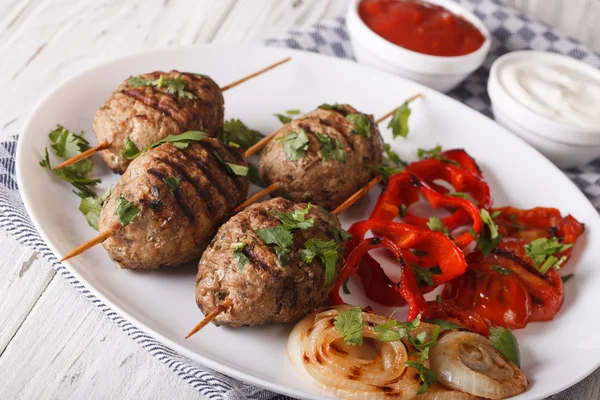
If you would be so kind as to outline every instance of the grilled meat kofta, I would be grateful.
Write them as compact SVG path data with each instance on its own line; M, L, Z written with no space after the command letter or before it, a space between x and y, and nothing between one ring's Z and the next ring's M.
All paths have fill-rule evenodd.
M93 123L93 127L98 143L107 143L111 146L101 152L101 157L115 173L124 173L130 161L123 153L126 144L133 145L138 149L143 149L170 135L178 134L192 130L202 131L214 137L223 126L224 110L224 100L219 86L208 76L190 73L185 73L173 70L169 72L158 71L130 78L122 83L96 113Z
M342 266L343 243L347 238L337 218L319 206L293 202L282 198L275 198L270 200L252 205L234 216L222 226L200 259L196 283L196 303L205 315L226 304L226 311L219 314L213 321L216 325L225 324L235 327L261 325L267 323L285 323L295 321L320 307L326 298L339 274Z
M227 147L215 138L206 138L200 141L189 143L187 148L180 148L170 143L162 144L143 153L133 161L116 186L102 210L99 222L100 231L116 228L116 233L102 244L118 267L128 269L153 269L163 267L173 267L200 257L221 224L231 216L234 210L247 196L249 185L248 177L237 175L233 172L231 165L247 166L239 149ZM131 209L139 209L139 215L129 224L124 224L122 218L123 213L136 213Z
M273 194L298 202L311 202L331 210L338 206L378 174L372 167L381 165L384 144L376 123L371 115L362 114L352 107L345 105L322 105L317 109L283 126L266 146L261 155L259 173L260 179L267 185L277 182L281 182L281 189Z

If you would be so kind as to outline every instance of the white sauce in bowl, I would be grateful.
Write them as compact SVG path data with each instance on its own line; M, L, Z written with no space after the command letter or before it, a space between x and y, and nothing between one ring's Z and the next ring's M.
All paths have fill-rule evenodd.
M499 72L499 80L509 94L522 105L539 114L555 121L579 128L600 130L600 79L572 68L544 59L532 57L525 59L510 60L503 64Z

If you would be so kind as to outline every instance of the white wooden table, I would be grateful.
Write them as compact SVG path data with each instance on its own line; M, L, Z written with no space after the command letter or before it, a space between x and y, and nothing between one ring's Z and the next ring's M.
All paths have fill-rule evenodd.
M66 0L0 0L0 139L18 133L28 113L41 96L61 81L77 72L109 59L146 49L211 42L218 43L251 42L278 35L290 28L301 26L344 13L349 0L102 0L88 1ZM199 393L143 350L64 280L55 274L51 266L26 247L19 244L6 233L0 230L0 399L84 398L105 399L175 399L198 398ZM600 17L600 0L569 1L569 13L562 13L561 0L510 0L556 24L600 51L600 27L594 24ZM590 385L586 398L600 398L600 381Z

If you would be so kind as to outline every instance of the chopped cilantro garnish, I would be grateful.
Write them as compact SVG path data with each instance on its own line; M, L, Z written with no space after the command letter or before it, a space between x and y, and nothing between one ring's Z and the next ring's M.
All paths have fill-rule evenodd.
M425 224L432 230L441 232L447 235L450 233L448 227L446 227L441 219L437 217L430 217L428 222Z
M257 235L268 245L270 244L275 245L275 251L278 257L279 262L283 266L287 265L289 256L286 249L293 243L293 234L282 226L274 226L276 227L256 229Z
M126 200L121 193L115 200L115 211L117 215L122 226L126 226L132 223L141 213L141 209L134 207L133 203Z
M384 144L384 152L386 156L383 163L389 166L394 166L400 168L402 168L408 165L408 163L400 158L398 154L393 150L392 150L390 145L388 144Z
M214 156L223 164L224 164L227 170L230 174L232 174L240 176L247 176L249 171L249 167L232 163L226 162L217 152L213 152Z
M309 146L309 142L308 138L304 129L299 129L298 131L294 131L289 133L284 136L275 139L281 141L282 146L285 153L287 157L290 161L296 161L304 157L305 153Z
M231 243L230 248L234 250L233 253L235 261L237 262L238 270L242 270L243 268L246 264L250 264L251 262L248 257L244 254L242 250L246 247L246 243L242 242Z
M261 140L262 136L258 131L248 128L240 119L232 119L224 122L223 128L219 133L218 137L222 142L231 144L234 143L246 150Z
M482 208L479 213L483 223L481 234L479 235L471 228L470 233L476 240L476 249L482 252L485 257L497 246L501 239L501 236L499 235L498 228L493 219L497 214L490 215L488 211Z
M306 214L310 211L311 207L310 202L305 209L296 209L290 213L275 211L270 211L269 214L276 216L282 224L283 228L291 231L297 229L306 229L310 228L314 226L314 218L306 218Z
M425 149L419 148L417 151L417 155L419 159L429 158L432 157L439 156L439 155L442 150L442 146L438 144L438 145L433 148L429 149Z
M89 226L98 231L98 224L102 208L112 193L112 188L109 188L103 195L99 197L95 197L91 196L82 198L79 207L80 212L84 215Z
M492 264L491 269L503 275L511 275L512 273L511 271L498 265L493 265Z
M274 116L278 118L281 123L286 124L292 121L292 118L288 116L281 114L275 113L277 114L273 114Z
M317 107L320 109L336 111L344 113L345 111L346 113L346 109L344 106L337 103L333 104L334 105L324 103Z
M458 329L467 329L463 326L446 320L440 319L431 319L424 321L427 323L440 326L441 328L449 330ZM441 303L441 298L438 294L438 297L440 297L440 301Z
M180 76L176 78L170 78L160 75L159 79L153 80L144 78L140 76L128 79L129 86L136 87L150 86L160 88L165 88L170 94L177 94L180 98L197 99L196 95L185 90L187 86L187 81Z
M354 346L363 344L363 336L362 329L363 331L362 311L358 306L350 310L340 312L335 318L334 326L346 343Z
M475 204L477 204L477 203L469 193L465 192L454 192L452 193L448 193L448 195L455 197L462 198L467 200Z
M571 244L562 245L556 237L551 238L538 238L525 245L525 249L528 255L531 257L541 274L544 274L551 268L559 269L566 260L567 256L562 256L560 259L554 256L574 246Z
M500 326L501 327L490 327L490 334L488 338L497 350L508 359L513 362L516 366L520 367L520 353L518 343L511 330Z
M366 168L367 167L376 171L382 176L384 182L388 182L387 181L391 176L404 171L404 169L402 168L398 168L393 166L375 165L366 164Z
M333 141L331 137L325 134L317 133L317 138L322 146L320 151L323 161L328 161L331 159L339 161L343 163L346 161L346 153L343 144L338 138Z
M389 123L387 127L392 129L392 134L394 139L399 136L403 137L407 137L409 130L408 125L408 121L411 111L408 102L405 102L404 104L394 111L393 116Z
M335 277L336 267L338 256L338 245L335 240L324 241L315 238L311 238L305 242L305 248L300 253L304 262L311 263L315 257L319 257L325 269L325 286L332 282Z
M160 145L165 143L169 143L180 149L184 149L188 148L191 143L196 141L200 141L206 138L207 135L203 132L199 131L188 131L181 134L175 135L169 135L165 138L151 145L149 148L154 148Z
M171 194L174 195L176 189L177 190L178 189L181 181L181 177L165 177L161 179L163 180L163 181L167 186Z
M122 148L121 153L126 159L131 160L135 158L140 155L140 151L129 137L127 137L125 141L123 149Z
M415 278L419 287L425 287L427 286L432 287L436 284L433 279L433 275L438 275L443 274L439 266L427 268L411 263L410 262L410 266L415 276Z
M371 122L369 118L364 114L348 114L345 118L354 124L354 128L351 132L351 134L369 137L371 134Z

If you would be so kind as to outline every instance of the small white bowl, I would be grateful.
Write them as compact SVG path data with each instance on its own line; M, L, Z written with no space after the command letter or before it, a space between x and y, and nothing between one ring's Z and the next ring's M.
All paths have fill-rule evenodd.
M349 6L346 20L356 58L361 63L394 73L398 75L423 84L441 92L447 92L455 87L474 71L481 66L489 50L491 41L489 31L480 19L463 7L451 0L426 0L426 2L441 6L471 22L481 33L486 38L481 47L475 51L466 55L449 57L428 55L412 51L399 46L383 38L373 31L363 22L358 13L358 5L361 0L352 0Z
M600 71L572 58L558 54L539 51L516 51L501 56L493 63L488 82L488 91L491 101L495 120L516 134L520 136L561 168L576 167L584 166L595 158L600 157L600 126L596 129L585 129L558 122L535 112L513 98L500 81L499 72L505 63L519 59L542 58L559 65L571 68L600 81Z

